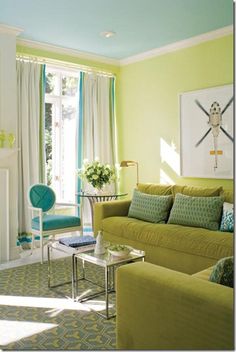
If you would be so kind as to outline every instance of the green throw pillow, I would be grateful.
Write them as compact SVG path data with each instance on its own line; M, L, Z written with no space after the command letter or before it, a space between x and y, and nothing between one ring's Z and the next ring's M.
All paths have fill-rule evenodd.
M233 288L234 286L234 258L232 257L227 257L219 260L213 268L213 269L209 278L209 281L228 286Z
M175 200L169 218L168 223L173 224L177 224L187 226L200 227L212 230L218 230L222 212L223 201L223 197L193 197L181 194L176 194Z
M167 196L162 196L146 194L139 191L135 189L133 195L133 196L129 210L128 217L136 218L142 220L149 222L156 223L164 223L168 218L169 213L172 203L173 198L171 195Z

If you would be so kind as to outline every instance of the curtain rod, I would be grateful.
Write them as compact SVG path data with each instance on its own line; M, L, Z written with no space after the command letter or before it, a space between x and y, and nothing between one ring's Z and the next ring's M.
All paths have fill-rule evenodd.
M95 67L91 67L91 68L85 65L77 64L59 60L43 57L38 57L29 55L25 55L17 54L16 56L16 60L31 61L49 65L60 68L72 69L76 71L80 71L88 73L96 73L100 75L110 77L114 77L115 79L116 75L115 74L97 69Z

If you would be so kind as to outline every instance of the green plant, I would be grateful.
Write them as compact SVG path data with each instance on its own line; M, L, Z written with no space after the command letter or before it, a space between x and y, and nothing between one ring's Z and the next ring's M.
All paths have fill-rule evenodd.
M109 184L116 179L116 176L114 167L113 167L108 164L102 164L98 161L94 161L90 163L86 161L85 161L82 168L78 170L78 175L82 180L86 180L89 183L95 188L100 189L106 184Z

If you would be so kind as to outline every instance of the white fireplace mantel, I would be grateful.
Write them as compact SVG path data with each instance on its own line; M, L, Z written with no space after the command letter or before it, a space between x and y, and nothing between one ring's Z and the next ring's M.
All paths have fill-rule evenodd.
M18 148L0 148L0 160L6 158L7 158L16 153L21 150Z

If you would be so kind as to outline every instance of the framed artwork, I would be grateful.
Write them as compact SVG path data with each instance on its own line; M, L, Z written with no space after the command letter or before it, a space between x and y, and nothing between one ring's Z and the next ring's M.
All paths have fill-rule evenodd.
M184 93L180 95L180 114L181 152L181 175L187 177L216 178L229 179L233 179L233 144L234 140L233 131L233 85L222 86Z

